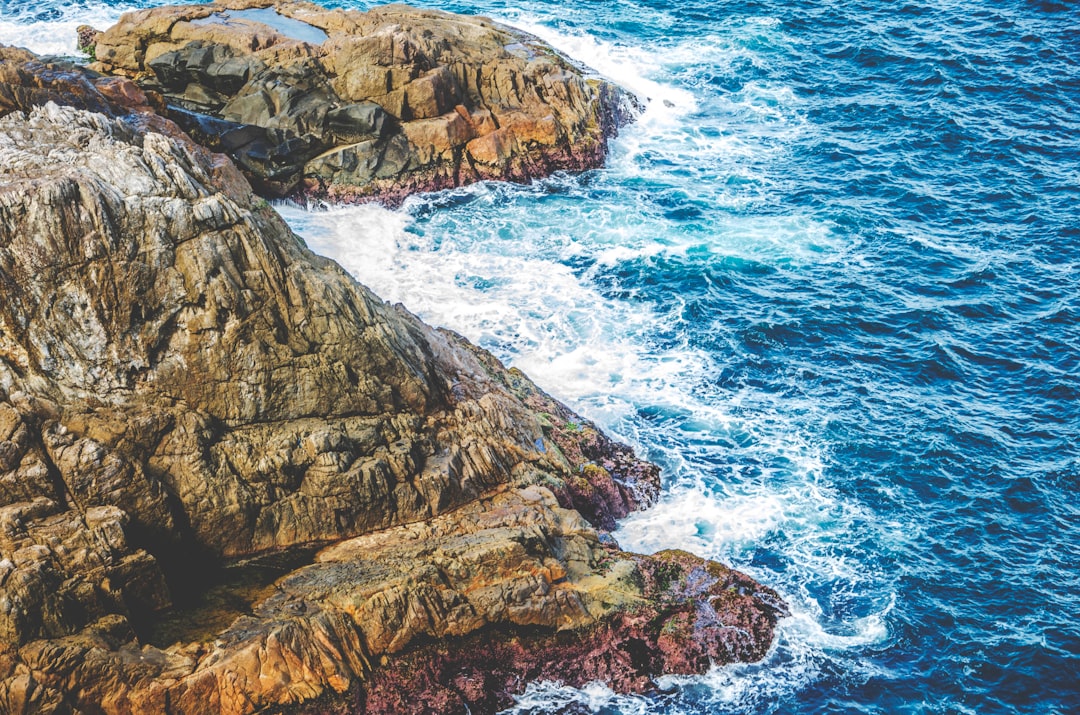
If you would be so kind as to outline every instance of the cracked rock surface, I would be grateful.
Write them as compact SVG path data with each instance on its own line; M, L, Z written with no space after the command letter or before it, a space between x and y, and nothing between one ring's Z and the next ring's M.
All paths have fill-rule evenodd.
M658 471L485 352L453 333L428 327L400 306L388 306L332 262L311 253L253 190L229 159L195 144L134 84L0 47L0 421L0 711L17 713L494 712L531 678L558 678L572 684L601 679L620 690L646 690L657 674L701 672L713 664L762 658L784 606L774 592L721 565L679 553L639 556L620 552L602 533L622 515L652 503L659 489ZM272 573L260 580L229 579L245 569Z
M266 0L220 0L214 4L158 7L125 14L116 25L96 37L97 70L134 78L144 87L161 92L174 110L170 114L198 140L232 156L262 193L350 201L374 198L393 203L412 193L453 187L487 179L526 181L560 171L600 167L606 154L606 140L632 115L635 99L616 86L590 74L533 37L485 19L391 4L364 12L326 9L310 3Z

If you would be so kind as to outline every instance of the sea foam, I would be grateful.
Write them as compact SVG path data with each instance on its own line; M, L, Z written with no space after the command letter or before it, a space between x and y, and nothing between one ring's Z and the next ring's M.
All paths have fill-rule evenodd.
M0 43L24 48L40 55L79 56L76 28L85 24L103 30L113 25L124 11L135 9L134 5L103 2L90 2L77 4L66 4L61 7L52 9L47 19L39 19L35 13L39 6L19 8L20 3L15 3L12 12L0 13Z
M838 545L873 516L838 493L826 479L829 455L809 425L830 420L820 406L748 391L720 392L709 386L725 368L723 355L695 346L682 326L689 304L661 283L651 292L619 287L636 283L633 276L688 271L726 259L744 263L750 271L802 271L804 267L859 259L828 225L802 215L746 216L739 209L767 198L773 189L759 162L777 160L804 129L798 100L787 87L755 82L719 98L678 79L689 67L765 61L737 37L711 37L659 48L600 39L586 32L556 30L531 16L504 17L650 100L643 115L613 142L608 169L579 176L557 176L522 186L488 183L410 199L400 211L362 205L309 211L286 205L279 209L315 251L330 256L386 300L403 303L427 321L457 330L526 372L542 386L664 466L665 491L659 505L625 519L615 535L624 548L644 552L677 547L732 563L781 591L793 609L771 654L762 664L716 669L701 677L668 679L671 713L702 699L735 709L802 688L830 668L858 668L846 654L890 637L881 614L894 597L889 584ZM548 712L574 702L594 712L655 712L657 700L615 695L599 684L581 690L535 682L521 698L515 712ZM804 582L829 582L830 594L861 604L846 620L830 615ZM763 18L732 30L776 41L777 23ZM720 123L764 128L760 135L733 132ZM729 172L729 181L716 183L716 172ZM702 211L701 224L685 220ZM672 287L685 277L672 273ZM712 114L698 122L706 105Z

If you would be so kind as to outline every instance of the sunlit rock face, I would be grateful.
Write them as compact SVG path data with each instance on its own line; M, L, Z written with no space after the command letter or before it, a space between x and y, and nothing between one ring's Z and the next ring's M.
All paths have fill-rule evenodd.
M0 709L12 712L255 712L284 707L390 712L404 699L429 712L491 711L535 675L577 682L601 678L622 691L647 688L656 673L702 671L712 664L761 658L784 607L772 592L726 567L681 553L644 557L622 553L598 530L657 496L659 472L461 336L428 327L401 307L386 305L332 262L310 253L225 156L208 151L155 111L157 102L131 82L0 47L0 442ZM228 579L230 569L271 562L279 569L259 582ZM452 667L493 674L481 687L446 679Z
M535 38L486 19L393 5L364 12L326 9L307 3L240 0L223 3L154 8L131 13L96 38L97 69L135 78L143 87L160 91L174 108L172 116L201 141L230 154L263 193L351 201L376 198L393 203L416 191L448 188L486 179L525 181L559 171L600 167L606 154L606 141L633 112L634 99L617 87L586 72Z

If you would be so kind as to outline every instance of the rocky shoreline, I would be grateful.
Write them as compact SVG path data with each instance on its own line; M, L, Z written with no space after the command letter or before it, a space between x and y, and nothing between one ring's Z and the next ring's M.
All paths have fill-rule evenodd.
M644 691L660 673L701 673L713 664L761 659L786 608L776 593L727 567L676 551L647 557L621 552L607 533L618 518L655 501L659 471L461 336L426 326L400 306L388 306L330 261L311 253L251 187L252 168L207 148L175 122L177 98L132 81L0 46L0 487L0 710L13 713L496 712L531 680L604 681L619 691ZM376 182L321 192L332 198L399 197L445 174L440 159ZM415 14L450 27L504 32L481 22L393 6L352 36L384 36L388 14L407 35ZM118 38L138 36L140 23L161 20L166 11L143 11L96 38L98 59L124 75ZM219 58L202 37L139 59L144 64L176 52L163 66L192 68L194 49ZM569 154L600 159L608 124L567 143ZM333 40L338 30L308 5L287 4L283 16L299 16ZM499 170L512 179L538 147L520 139ZM290 190L263 177L264 192L311 191L305 167ZM283 58L301 52L296 40L273 40L267 47ZM179 24L211 15L195 6L171 11ZM387 114L382 124L407 137L409 120ZM566 86L591 86L575 72ZM403 84L407 97L424 73Z
M209 5L166 6L130 13L103 33L87 30L81 42L98 60L91 66L102 73L129 77L163 97L169 115L199 142L230 155L262 195L343 202L374 200L395 204L412 193L450 188L486 179L526 181L561 170L578 171L603 165L607 141L634 113L637 99L613 84L588 74L534 37L482 18L390 5L363 12L325 9L302 1L228 0Z

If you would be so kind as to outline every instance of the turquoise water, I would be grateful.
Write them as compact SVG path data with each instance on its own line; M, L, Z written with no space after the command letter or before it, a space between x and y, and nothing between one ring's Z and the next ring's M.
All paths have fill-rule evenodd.
M1080 710L1080 328L1080 8L1075 4L1023 2L529 2L424 5L487 14L527 29L651 100L642 118L614 142L608 169L520 186L493 184L413 199L396 213L369 206L313 213L282 206L285 216L316 250L332 256L382 296L478 341L663 466L666 492L657 508L624 521L617 535L624 547L644 551L679 546L732 563L783 592L794 610L764 662L663 681L665 692L648 697L617 697L599 686L576 690L534 682L516 712L541 713L572 707L596 713L1072 713ZM0 40L67 52L83 16L105 27L120 10L106 3L33 5L16 2L0 18Z

